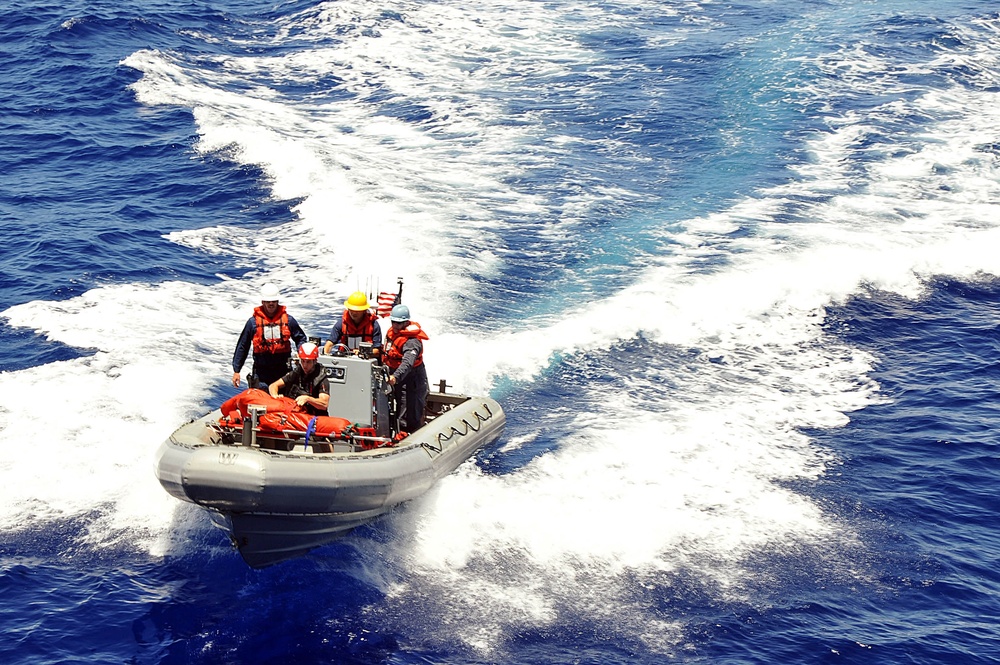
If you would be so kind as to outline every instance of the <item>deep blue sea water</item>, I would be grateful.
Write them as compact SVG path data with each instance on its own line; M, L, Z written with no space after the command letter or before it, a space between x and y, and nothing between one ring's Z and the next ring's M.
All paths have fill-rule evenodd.
M91 663L1000 663L1000 540L996 526L1000 288L1000 13L983 0L751 2L259 2L15 0L0 22L0 263L0 499L0 663ZM431 334L426 354L432 380L497 397L509 415L507 433L420 499L304 558L250 571L203 513L166 495L153 476L153 453L175 427L231 395L229 358L262 284L273 281L308 333L323 336L355 287L392 288L400 275L414 315Z

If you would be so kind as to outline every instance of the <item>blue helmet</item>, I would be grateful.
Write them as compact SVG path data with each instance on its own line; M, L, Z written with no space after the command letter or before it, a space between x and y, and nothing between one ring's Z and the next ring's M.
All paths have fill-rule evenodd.
M395 322L408 322L410 319L410 312L408 306L400 304L394 306L391 311L390 317L390 321Z

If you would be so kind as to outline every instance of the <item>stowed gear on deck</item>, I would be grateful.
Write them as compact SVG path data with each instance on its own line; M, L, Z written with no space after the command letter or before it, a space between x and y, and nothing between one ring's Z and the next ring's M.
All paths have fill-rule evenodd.
M399 430L393 407L387 369L376 360L361 353L357 355L338 355L318 356L330 388L330 408L336 415L310 415L289 397L274 397L261 390L249 389L227 400L220 408L222 415L216 428L224 443L288 450L299 444L314 452L332 452L340 445L357 451L393 445L408 434Z

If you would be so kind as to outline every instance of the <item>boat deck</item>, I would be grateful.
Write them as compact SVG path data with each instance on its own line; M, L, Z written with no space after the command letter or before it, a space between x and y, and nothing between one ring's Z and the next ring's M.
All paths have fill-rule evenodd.
M307 436L305 431L290 429L281 431L281 436L275 436L273 432L264 433L252 427L250 420L246 421L243 427L230 427L220 424L217 413L202 419L207 427L199 432L198 441L186 442L195 445L220 445L245 446L280 453L295 453L299 455L321 456L333 453L343 454L348 453L369 456L384 454L400 449L398 441L389 438L359 435L329 437L316 435ZM428 395L425 413L425 424L470 399L466 395L432 392Z

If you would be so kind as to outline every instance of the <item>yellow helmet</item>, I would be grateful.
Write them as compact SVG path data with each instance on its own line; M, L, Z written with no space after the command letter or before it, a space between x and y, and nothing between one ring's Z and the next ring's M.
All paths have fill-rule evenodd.
M357 311L364 311L369 309L369 303L366 294L360 291L356 291L350 295L344 305L346 309Z

